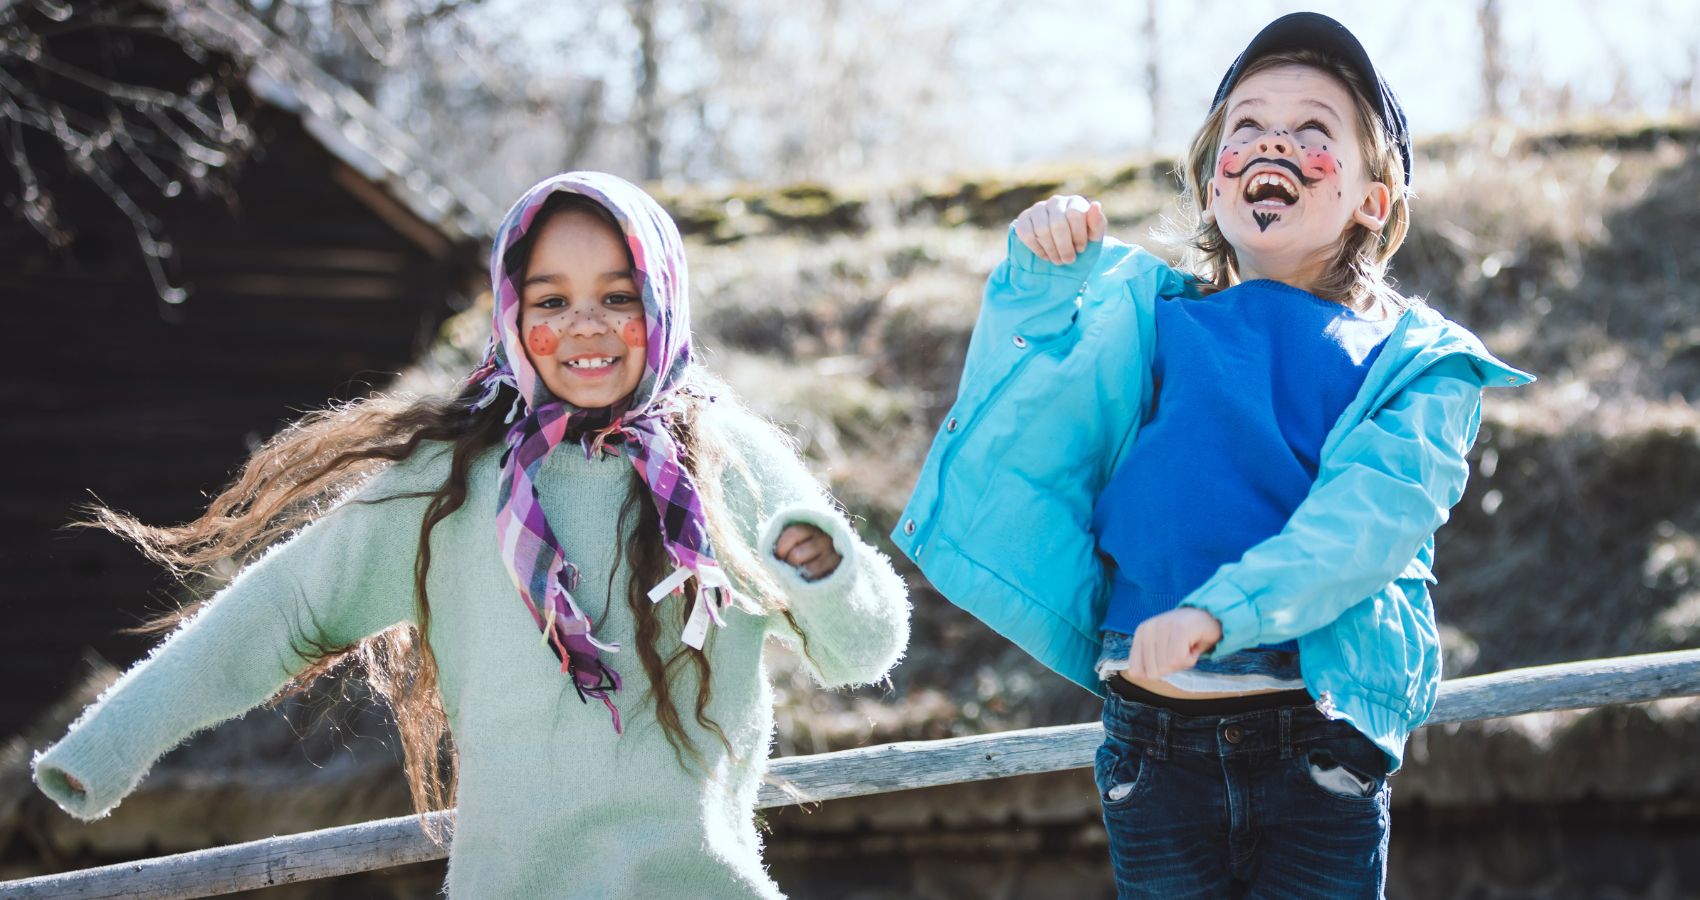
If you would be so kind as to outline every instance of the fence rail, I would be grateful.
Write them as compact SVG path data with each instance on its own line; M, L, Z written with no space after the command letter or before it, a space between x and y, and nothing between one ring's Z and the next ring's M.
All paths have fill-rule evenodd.
M0 883L0 898L180 898L201 897L360 872L443 858L447 850L426 837L416 816L406 816L116 865ZM768 808L895 791L1089 767L1103 734L1097 722L932 741L905 742L806 756L771 759L757 807ZM1555 710L1597 707L1700 694L1700 651L1681 651L1512 670L1444 682L1428 724L1445 724ZM446 825L451 813L433 814Z

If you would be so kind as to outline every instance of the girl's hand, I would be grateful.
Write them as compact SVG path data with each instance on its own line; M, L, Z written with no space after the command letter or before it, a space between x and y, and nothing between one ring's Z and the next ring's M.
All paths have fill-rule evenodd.
M1023 244L1043 259L1053 264L1071 264L1089 242L1102 240L1106 231L1106 218L1099 203L1078 195L1057 195L1033 205L1019 215L1014 223L1017 236Z
M778 537L774 550L774 556L797 569L810 581L818 580L832 574L842 562L842 557L837 553L829 536L818 528L805 524L792 524L785 528Z
M1133 638L1128 671L1129 676L1147 679L1159 679L1169 674L1190 668L1195 665L1200 655L1216 645L1222 634L1220 623L1209 613L1193 607L1181 607L1147 620L1138 627Z

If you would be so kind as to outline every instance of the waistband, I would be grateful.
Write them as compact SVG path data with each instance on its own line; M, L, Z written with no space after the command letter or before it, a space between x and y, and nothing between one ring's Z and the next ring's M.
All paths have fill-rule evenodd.
M1314 706L1314 701L1305 689L1272 691L1228 697L1203 699L1171 698L1146 690L1118 675L1113 675L1105 679L1107 693L1115 695L1125 701L1168 710L1178 715L1192 717L1228 716L1287 707Z
M1108 739L1135 746L1154 758L1162 759L1177 751L1214 757L1273 753L1287 759L1316 744L1347 739L1368 743L1348 722L1328 719L1306 694L1301 703L1227 714L1193 715L1123 697L1119 688L1113 688L1106 698L1101 720ZM1251 699L1265 700L1279 696L1272 693ZM1158 698L1169 704L1175 702L1169 698ZM1281 692L1284 696L1299 692Z

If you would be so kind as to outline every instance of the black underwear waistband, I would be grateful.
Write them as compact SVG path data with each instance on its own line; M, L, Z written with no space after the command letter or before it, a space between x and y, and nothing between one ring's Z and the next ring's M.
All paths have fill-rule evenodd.
M1187 699L1167 697L1144 689L1115 674L1106 680L1107 690L1124 700L1147 706L1165 709L1178 715L1189 717L1218 717L1290 707L1314 706L1315 702L1306 690L1300 689L1267 692L1229 697L1207 699Z

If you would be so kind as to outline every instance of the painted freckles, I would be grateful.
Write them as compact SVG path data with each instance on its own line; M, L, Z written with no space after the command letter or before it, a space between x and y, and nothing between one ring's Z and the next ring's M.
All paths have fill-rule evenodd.
M528 334L528 346L532 353L538 356L545 357L553 356L559 347L559 339L555 331L545 324L538 324L533 327Z

